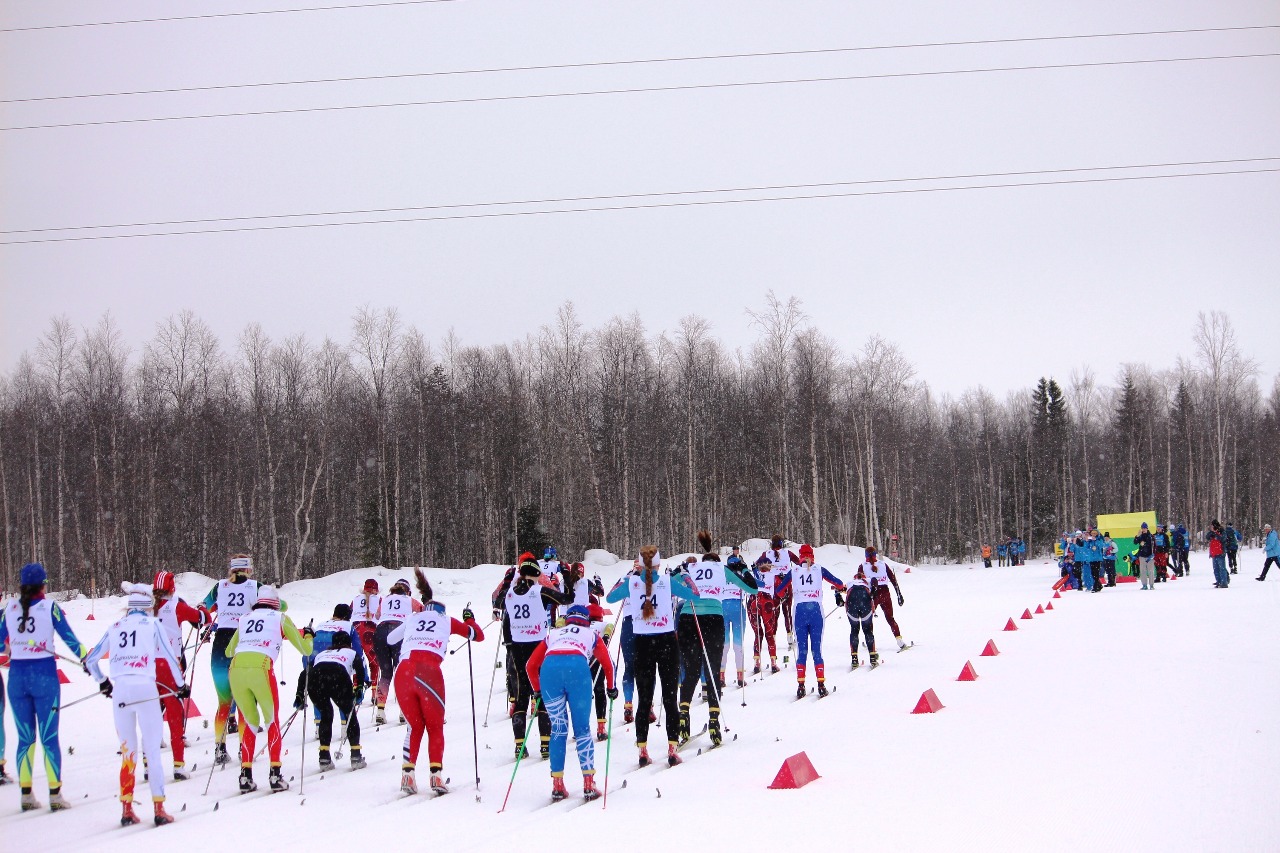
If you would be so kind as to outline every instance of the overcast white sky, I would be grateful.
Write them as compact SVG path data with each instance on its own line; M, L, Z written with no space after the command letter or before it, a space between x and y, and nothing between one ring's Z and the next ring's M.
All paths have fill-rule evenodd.
M432 341L454 328L465 344L507 343L552 320L558 304L572 299L588 326L637 310L652 330L673 328L684 313L704 314L726 342L751 340L745 308L760 305L766 290L800 297L813 322L852 352L873 332L898 342L933 388L952 395L980 382L999 394L1089 363L1105 382L1128 360L1165 368L1190 349L1197 310L1229 312L1245 350L1260 361L1266 386L1280 370L1280 172L1258 174L738 204L0 246L0 372L8 372L57 313L87 326L109 309L137 350L165 317L188 307L212 326L229 350L244 325L257 320L276 338L300 332L345 341L357 305L395 306ZM584 96L0 132L0 231L24 229L1243 158L1280 157L1280 57ZM1280 2L1088 2L503 2L460 0L408 6L0 33L0 99L121 91L517 66L911 43L1280 24ZM1280 28L1248 31L825 54L0 104L0 127L208 113L846 75L1280 52ZM0 3L0 28L325 5L327 0L212 0L94 3L29 0ZM153 228L0 234L0 241L159 230ZM339 221L314 218L194 225L183 229ZM1199 169L1277 168L1279 160ZM1176 168L1047 178L1195 171ZM959 185L915 182L889 188Z

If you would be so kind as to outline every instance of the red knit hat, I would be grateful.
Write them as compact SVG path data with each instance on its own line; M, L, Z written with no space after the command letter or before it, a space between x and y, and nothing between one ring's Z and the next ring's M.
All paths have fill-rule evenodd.
M363 589L363 593L375 593L379 592L379 585L376 579L370 578L365 581Z
M799 550L799 555L802 560L814 560L814 551L810 544L802 544Z
M175 577L171 572L165 570L161 570L156 573L153 584L155 590L172 594L176 590Z

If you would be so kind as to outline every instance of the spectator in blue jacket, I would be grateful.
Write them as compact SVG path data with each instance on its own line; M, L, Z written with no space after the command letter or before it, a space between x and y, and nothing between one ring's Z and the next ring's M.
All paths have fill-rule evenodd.
M1229 574L1238 574L1237 555L1240 543L1240 536L1236 530L1233 523L1228 522L1224 532L1223 544L1229 567Z
M1270 566L1274 563L1280 567L1280 537L1270 524L1265 524L1264 529L1264 546L1265 560L1261 575L1255 580L1264 581Z
M996 549L997 553L997 560L998 566L1003 567L1006 565L1006 561L1008 554L1008 545L1005 543L998 544Z

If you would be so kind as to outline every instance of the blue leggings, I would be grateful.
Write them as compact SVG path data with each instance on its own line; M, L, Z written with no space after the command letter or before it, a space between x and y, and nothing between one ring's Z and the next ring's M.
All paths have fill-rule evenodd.
M624 666L622 680L624 701L629 704L633 701L635 682L635 644L632 617L627 616L622 619L621 627L620 646Z
M587 659L578 654L553 654L545 657L540 672L540 694L551 721L550 759L552 776L563 775L571 715L577 755L584 775L594 773L594 738L591 730L593 687Z
M35 740L38 729L45 760L45 765L50 791L60 790L61 753L58 735L59 721L60 688L55 658L12 660L10 665L11 673L8 689L10 703L18 737L17 760L19 783L24 790L29 790L32 785Z
M729 650L731 645L734 651L737 671L742 671L744 667L744 650L743 643L744 621L744 609L741 599L726 599L721 602L725 627L725 642L721 665L721 671L725 669Z
M1090 589L1094 586L1093 573L1093 562L1084 562L1082 565L1082 589Z
M797 666L805 666L808 660L809 648L811 644L815 664L820 665L824 663L822 655L823 616L820 602L807 601L796 604L794 622L798 649Z
M4 713L6 704L3 675L0 675L0 767L5 763L6 745L6 736L4 722Z

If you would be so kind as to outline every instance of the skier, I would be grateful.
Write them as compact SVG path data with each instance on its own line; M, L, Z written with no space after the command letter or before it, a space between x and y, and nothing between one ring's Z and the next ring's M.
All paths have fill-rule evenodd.
M537 562L526 558L518 567L519 576L501 593L506 619L504 629L509 637L508 656L515 675L516 684L514 709L511 717L515 742L515 756L519 756L524 748L527 729L527 711L535 695L527 674L527 663L539 643L545 639L550 617L550 606L572 604L572 593L562 593ZM550 755L551 722L546 710L539 706L537 710L538 725L541 742L540 754L544 759Z
M636 670L635 663L635 645L634 622L635 611L629 597L622 601L621 608L622 619L620 625L620 650L623 666L623 689L624 704L623 721L629 724L634 722L633 702ZM638 573L641 567L638 559L627 576ZM651 710L649 722L654 722L656 717Z
M589 801L601 796L594 783L594 747L589 718L593 689L588 660L595 660L607 685L607 696L617 698L613 667L605 641L592 628L589 607L574 603L567 608L564 626L549 630L545 639L537 645L526 666L526 673L535 691L539 692L552 724L550 750L553 802L568 797L563 778L568 734L571 717L577 755L583 776L584 798Z
M184 703L177 695L179 688L177 677L180 673L185 678L187 665L182 642L181 625L186 622L200 631L210 620L209 614L202 608L193 607L176 595L175 576L170 572L163 570L156 573L153 583L154 595L153 613L164 631L169 651L178 662L181 673L171 671L166 655L155 657L157 683L168 691L160 697L165 721L168 725L173 759L173 773L175 782L189 779L190 775L185 766L185 733L186 715Z
M350 742L350 764L352 771L366 767L361 748L361 731L357 711L359 693L353 693L353 687L362 692L370 683L365 658L359 647L359 638L342 629L330 632L327 648L313 655L309 672L305 680L307 693L319 715L319 770L324 771L335 769L330 750L335 707L338 712L345 738ZM316 640L321 636L317 631Z
M164 809L165 793L161 751L163 721L159 702L161 685L157 663L164 660L170 680L176 684L171 693L179 702L190 695L179 660L172 650L166 628L152 613L155 603L151 585L126 583L121 586L127 596L125 616L111 625L85 659L85 664L104 695L112 700L116 731L121 744L120 799L122 806L121 826L129 826L141 822L133 808L134 792L140 733L143 758L152 770L148 775L153 804L153 820L156 827L171 823L173 819ZM99 661L109 652L113 681L101 672Z
M852 668L856 670L861 665L858 653L859 631L863 635L870 657L870 665L873 670L879 665L879 657L875 647L874 628L873 622L874 604L870 582L866 576L864 564L860 564L857 568L854 576L847 587L847 597L844 603L850 627L850 647ZM837 606L842 603L840 593L836 593Z
M1223 536L1223 543L1229 568L1229 574L1233 575L1238 573L1237 557L1240 543L1240 538L1233 523L1227 522Z
M269 782L272 792L287 790L289 786L281 774L281 735L278 716L279 701L274 663L286 638L304 657L312 653L312 630L305 628L300 632L289 617L280 611L280 599L274 587L264 585L258 589L253 609L240 620L240 624L227 645L227 653L231 658L229 681L238 708L241 768L239 787L242 794L257 790L252 774L257 729L261 723L267 727L270 766Z
M793 564L798 563L798 558L786 548L786 540L780 535L775 534L771 539L771 547L764 552L763 556L773 567L776 573L777 583L774 593L778 612L775 616L775 625L778 613L782 616L788 640L788 648L793 656L796 650L796 642L793 613L793 593L790 581L790 572ZM771 655L773 647L770 643Z
M6 751L6 743L5 728L3 724L6 703L5 694L5 686L3 675L0 673L0 786L13 783L13 777L7 773L5 757ZM0 664L8 665L8 655L4 654ZM3 619L3 613L0 611L0 619ZM4 645L0 644L0 650Z
M779 601L777 595L777 583L780 574L763 554L756 562L754 568L754 576L759 594L749 597L747 605L747 612L753 629L754 639L754 674L761 673L761 651L762 639L767 643L771 670L774 674L779 671L776 656L776 643L775 639L779 608Z
M678 738L682 743L690 738L690 709L699 679L704 676L707 687L709 714L708 728L713 744L720 745L722 737L719 718L722 683L709 661L718 661L723 657L724 625L722 602L726 587L732 586L740 592L755 593L754 580L748 581L735 571L728 570L721 564L719 554L713 551L711 536L708 530L700 530L696 536L704 553L701 559L680 569L692 573L692 585L700 597L696 599L682 601L678 610L677 635L683 669L680 691Z
M205 629L200 643L207 642L212 629L211 668L218 704L214 724L215 741L214 763L219 766L228 764L229 758L225 743L229 728L236 724L231 718L233 699L229 678L230 656L227 647L239 624L240 619L252 609L256 601L261 584L252 578L253 564L250 556L236 553L229 558L228 578L217 582L203 600L201 606L216 617L212 625Z
M32 791L32 776L37 725L44 755L49 791L49 807L53 812L71 807L61 792L61 753L59 741L60 687L54 649L55 632L78 659L83 659L88 650L78 640L57 603L45 597L46 573L41 563L23 565L19 578L19 596L8 600L0 614L0 648L7 642L10 648L9 702L18 737L16 757L22 812L42 808Z
M1268 571L1273 564L1280 565L1280 537L1270 524L1266 524L1263 529L1264 533L1264 564L1260 576L1255 579L1264 582ZM2 741L0 741L0 752L3 747ZM0 761L0 769L2 769L2 761Z
M874 546L869 546L865 549L866 561L863 565L871 584L874 606L880 608L892 632L900 650L908 648L894 619L892 603L888 585L892 584L899 606L904 606L904 599L893 571L886 562L880 559Z
M403 643L404 660L397 667L395 675L396 692L408 725L403 747L401 789L406 794L417 794L415 768L423 734L429 735L430 789L439 796L449 791L441 775L444 747L445 686L440 666L451 634L483 642L484 632L475 622L473 612L468 608L463 610L461 621L448 616L444 604L434 599L432 589L421 568L415 568L416 585L420 595L422 608L393 631L388 641L398 646Z
M818 696L825 697L828 693L825 683L824 661L822 654L822 640L824 625L824 616L822 608L822 585L824 580L841 593L845 591L845 585L824 567L815 564L813 548L808 544L803 544L799 550L800 564L791 569L791 582L797 601L795 616L798 651L796 674L798 683L797 698L803 698L806 694L806 672L808 657L811 649L813 654Z
M380 671L374 650L376 629L380 616L382 598L379 594L379 585L377 579L369 578L364 583L361 592L354 597L351 603L351 609L354 631L353 646L357 640L365 653L369 679L373 683L380 681Z
M381 599L380 620L375 631L373 647L379 673L375 694L374 725L386 724L385 707L400 653L400 647L387 639L411 614L421 612L424 605L412 598L408 580L400 578L392 586L388 595ZM400 722L404 722L403 711Z
M724 585L721 601L725 630L719 676L719 685L722 691L726 683L725 672L730 647L734 652L737 676L736 686L741 687L745 686L743 635L744 610L742 600L744 590L732 583ZM754 585L754 578L749 567L740 554L740 546L734 544L731 554L726 561L725 566L727 572L732 571L744 580L751 578L750 584Z
M308 684L312 675L310 671L318 655L330 648L338 633L347 633L347 648L351 648L359 663L359 668L364 675L349 686L358 690L361 696L368 680L363 645L354 631L351 606L345 602L335 606L331 618L315 627L312 642L312 654L303 659L303 666L298 678L294 704L296 711L304 708L306 695L310 695ZM317 727L317 738L322 721L323 711L318 702L313 708L314 721ZM346 726L346 715L344 711L339 725ZM358 699L354 704L359 705Z
M678 720L676 700L679 665L679 652L675 629L672 597L694 599L699 597L686 574L668 575L662 571L660 554L653 544L640 548L638 573L623 576L606 597L606 601L617 602L628 598L632 604L637 686L639 693L635 726L640 767L652 763L646 746L655 682L660 679L668 742L668 765L674 766L682 762L678 755Z

